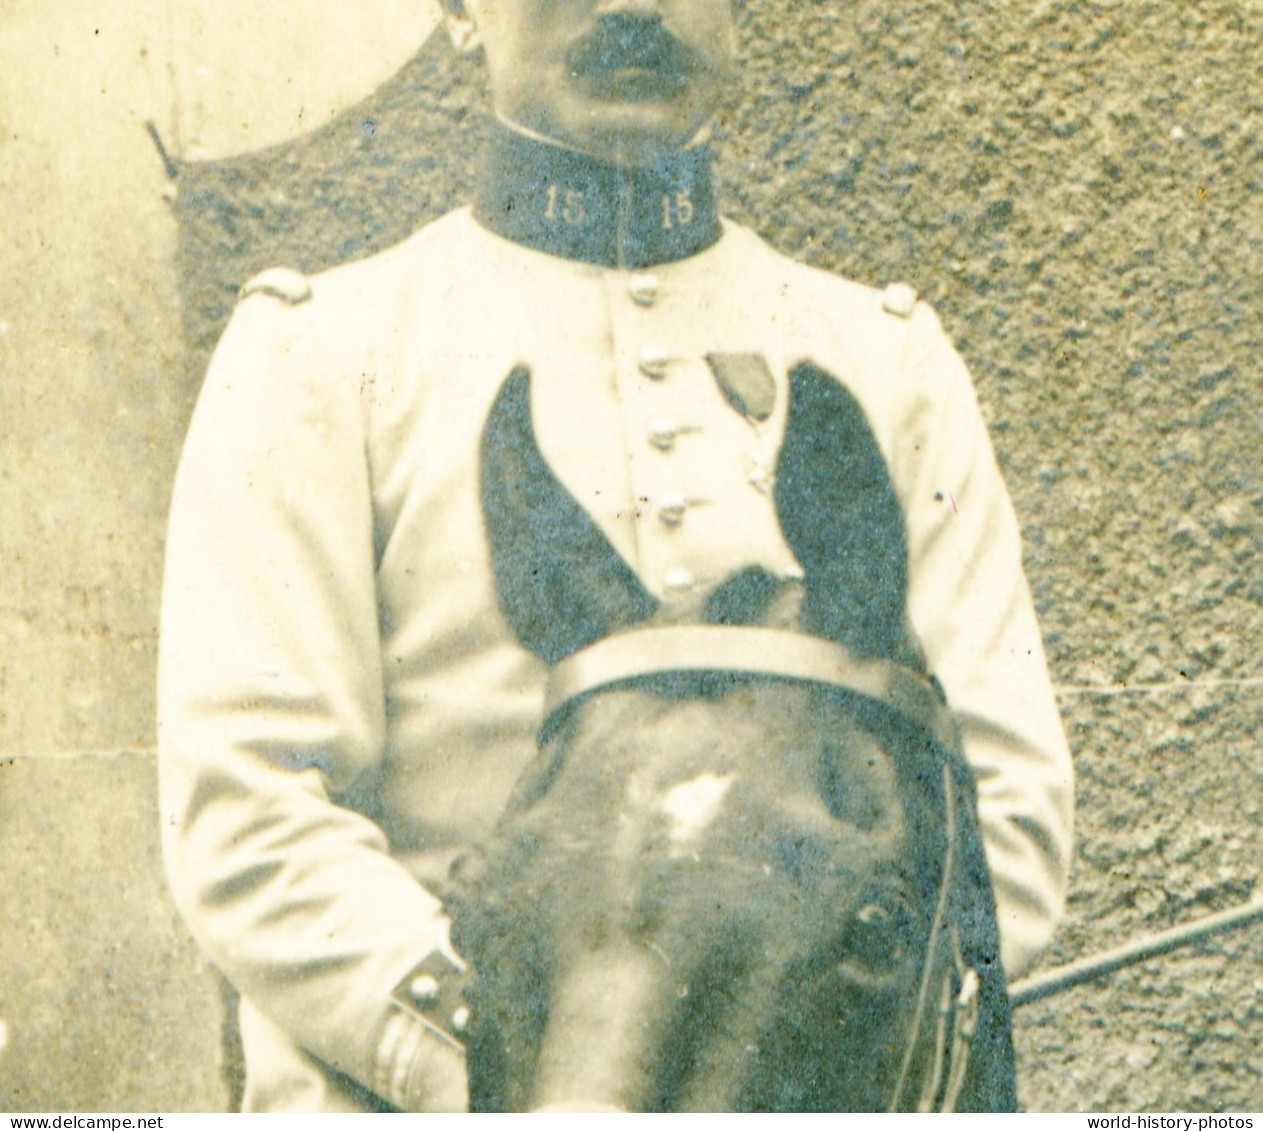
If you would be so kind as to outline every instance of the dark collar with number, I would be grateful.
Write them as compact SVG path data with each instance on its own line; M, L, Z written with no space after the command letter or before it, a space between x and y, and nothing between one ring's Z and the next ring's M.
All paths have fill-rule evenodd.
M717 241L721 230L714 194L711 151L706 145L677 153L650 167L618 167L497 125L488 153L473 214L484 227L513 241L556 256L612 267L637 269L692 256Z

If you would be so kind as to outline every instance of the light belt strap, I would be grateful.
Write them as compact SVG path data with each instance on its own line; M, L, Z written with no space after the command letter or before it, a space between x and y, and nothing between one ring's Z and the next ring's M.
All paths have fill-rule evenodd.
M551 668L546 692L544 734L554 715L571 701L605 687L657 675L681 673L706 673L764 676L836 687L878 702L913 720L950 750L958 743L955 719L930 679L908 667L888 660L857 658L841 645L817 637L777 629L721 625L690 625L643 628L610 636L572 654Z

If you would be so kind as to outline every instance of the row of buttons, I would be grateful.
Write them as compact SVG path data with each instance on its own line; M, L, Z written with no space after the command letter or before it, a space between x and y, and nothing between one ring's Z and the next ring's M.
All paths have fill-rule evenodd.
M639 502L637 523L645 536L639 542L638 560L648 576L656 576L667 600L698 590L729 567L756 558L786 578L799 568L780 531L775 511L775 456L772 424L780 388L766 356L759 352L706 352L696 343L685 345L662 332L686 314L674 309L676 293L651 272L634 272L612 282L612 331L620 361L618 379L624 390L623 407L632 430L631 483ZM688 432L697 434L695 440L681 440Z
M680 434L698 430L667 417L659 417L651 421L649 428L649 443L664 454L673 450ZM651 273L633 273L628 280L628 292L633 302L642 307L652 307L658 299L660 287L658 277ZM682 493L668 493L661 496L657 509L658 520L668 528L679 527L683 522L690 502ZM639 355L638 368L645 377L659 382L665 378L672 359L664 350L654 347L646 347ZM674 567L667 570L664 577L664 587L668 593L683 593L692 589L696 583L693 575L682 567Z

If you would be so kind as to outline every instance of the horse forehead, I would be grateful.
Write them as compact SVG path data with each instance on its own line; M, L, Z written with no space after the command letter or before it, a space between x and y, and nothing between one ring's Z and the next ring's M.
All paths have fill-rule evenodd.
M730 851L736 841L748 851L764 851L778 857L796 846L795 850L815 859L816 867L832 861L831 875L839 868L857 877L903 858L906 850L907 824L898 805L885 806L878 820L860 820L848 812L832 812L817 790L783 783L784 789L769 789L767 781L736 770L725 772L704 770L670 781L638 781L627 796L632 808L650 821L649 827L633 821L643 835L664 836L668 857ZM871 789L856 783L857 794Z

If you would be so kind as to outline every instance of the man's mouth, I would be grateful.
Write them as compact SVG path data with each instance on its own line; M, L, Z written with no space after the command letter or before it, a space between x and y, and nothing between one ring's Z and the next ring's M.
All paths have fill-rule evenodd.
M658 23L612 19L599 22L593 32L575 45L568 58L570 73L605 92L638 98L669 97L685 86L698 65L696 54Z

